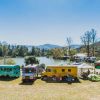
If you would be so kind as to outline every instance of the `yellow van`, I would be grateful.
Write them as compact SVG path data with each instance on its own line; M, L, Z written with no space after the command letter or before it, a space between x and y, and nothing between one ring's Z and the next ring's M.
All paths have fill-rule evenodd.
M73 65L68 65L66 66L47 66L46 70L42 73L42 76L41 76L43 80L48 80L46 79L52 78L54 80L68 80L70 76L72 79L76 79L77 77L77 70L78 72L77 66Z

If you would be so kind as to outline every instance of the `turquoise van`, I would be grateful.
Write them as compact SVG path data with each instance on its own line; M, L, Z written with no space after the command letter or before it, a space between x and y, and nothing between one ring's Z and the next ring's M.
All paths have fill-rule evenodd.
M20 77L20 66L18 65L0 65L0 76L4 76L13 77Z

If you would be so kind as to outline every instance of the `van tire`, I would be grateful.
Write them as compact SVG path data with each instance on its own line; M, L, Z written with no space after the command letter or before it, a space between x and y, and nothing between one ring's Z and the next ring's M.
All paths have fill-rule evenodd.
M52 76L52 80L55 81L57 81L57 77L56 76Z
M21 81L24 83L27 81L23 80Z

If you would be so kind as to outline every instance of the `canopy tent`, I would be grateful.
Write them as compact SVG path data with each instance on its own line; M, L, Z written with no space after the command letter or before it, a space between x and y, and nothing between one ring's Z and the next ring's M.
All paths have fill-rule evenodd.
M95 73L100 75L100 60L98 60L97 62L96 60L95 67Z
M87 57L86 54L82 53L79 53L73 56L75 57L73 58L83 60Z
M82 53L78 53L75 55L74 56L82 57L86 57L86 54Z
M85 72L89 72L88 71L92 74L94 73L94 66L84 63L80 65L78 65L78 74L80 78L81 76L81 74Z
M100 63L100 60L99 60L97 61L96 62L96 63Z
M93 69L94 67L94 66L84 63L78 66L78 68L79 68L90 69L88 68Z

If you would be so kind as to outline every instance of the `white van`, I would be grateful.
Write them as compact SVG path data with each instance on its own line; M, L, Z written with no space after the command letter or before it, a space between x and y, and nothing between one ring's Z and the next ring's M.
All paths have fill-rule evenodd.
M34 81L36 78L38 65L29 65L22 68L22 80L23 82L30 81Z

